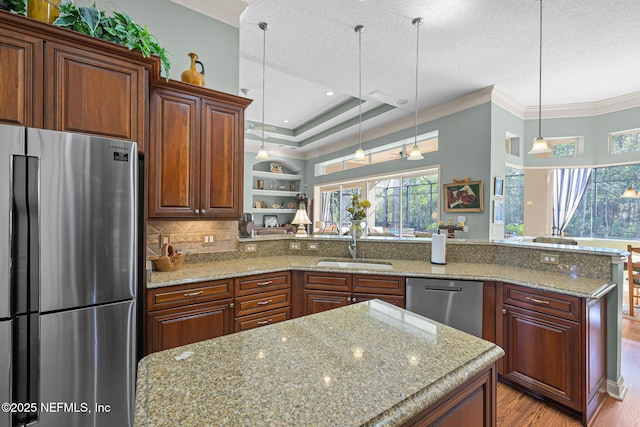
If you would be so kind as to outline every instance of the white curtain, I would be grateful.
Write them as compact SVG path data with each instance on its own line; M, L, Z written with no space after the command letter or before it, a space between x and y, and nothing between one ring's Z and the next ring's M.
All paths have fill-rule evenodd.
M554 169L554 176L553 212L552 217L552 236L563 236L564 229L567 225L574 214L587 187L588 182L592 169L588 168L570 168L565 169Z

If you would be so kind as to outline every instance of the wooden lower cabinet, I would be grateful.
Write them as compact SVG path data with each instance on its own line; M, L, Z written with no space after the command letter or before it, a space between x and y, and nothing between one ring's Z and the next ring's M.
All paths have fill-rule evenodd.
M580 323L517 308L507 308L505 314L506 330L504 346L508 349L505 374L510 380L555 400L573 409L579 410L581 405L580 392L581 387L580 374L580 353Z
M291 319L291 272L278 272L242 277L234 279L235 301L235 322L234 331L238 332L259 327L286 320Z
M303 299L304 309L302 314L312 314L344 306L377 298L397 306L404 308L404 296L405 288L404 277L377 275L371 275L340 273L306 272L302 274Z
M198 304L170 309L160 310L148 314L147 321L148 340L149 352L156 352L229 334L233 331L233 299L227 299L208 303Z
M504 349L505 356L498 365L498 372L501 379L544 400L560 406L581 419L583 425L590 425L606 397L606 296L595 299L587 299L504 283L496 282L496 335L496 343Z
M425 427L429 426L450 427L495 427L497 423L496 403L497 403L496 364L474 377L404 424L404 426Z
M146 354L221 336L233 332L234 303L233 298L233 279L228 279L151 289L146 291L146 303L147 311L145 332Z

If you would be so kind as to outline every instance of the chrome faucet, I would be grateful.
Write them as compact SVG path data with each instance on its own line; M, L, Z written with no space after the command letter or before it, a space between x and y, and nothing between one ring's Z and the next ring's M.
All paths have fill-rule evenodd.
M351 228L351 240L349 244L348 249L349 253L354 260L357 259L357 250L356 237L356 233L355 228Z

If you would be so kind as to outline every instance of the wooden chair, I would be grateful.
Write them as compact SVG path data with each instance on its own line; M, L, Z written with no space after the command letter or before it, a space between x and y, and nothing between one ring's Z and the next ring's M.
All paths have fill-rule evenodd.
M629 294L629 314L632 318L634 315L634 308L635 304L640 303L640 247L634 247L628 244L627 249L629 253L627 262ZM635 254L635 260L634 261L634 253Z

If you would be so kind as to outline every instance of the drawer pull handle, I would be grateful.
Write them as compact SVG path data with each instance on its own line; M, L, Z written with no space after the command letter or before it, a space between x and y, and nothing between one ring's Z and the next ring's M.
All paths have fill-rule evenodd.
M268 301L263 301L257 302L257 305L267 305L273 302L273 300L266 300Z
M271 280L268 281L260 282L257 283L257 286L266 286L271 284L274 282Z
M526 297L526 299L530 301L535 303L549 305L549 301L540 300L535 298L530 297Z
M196 292L190 292L184 293L184 296L187 297L191 297L200 295L204 293L204 291L198 291Z
M261 321L257 322L258 325L265 325L271 323L271 319L267 319L269 320Z

